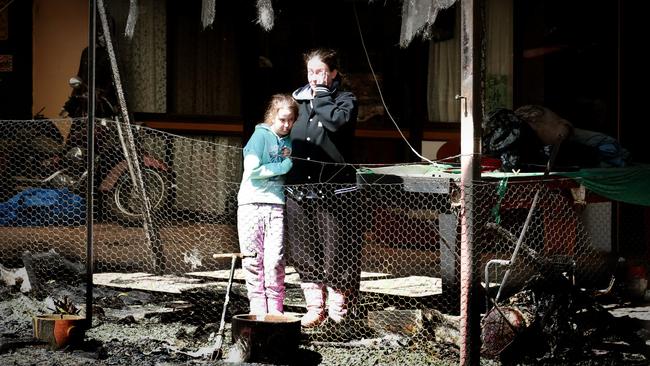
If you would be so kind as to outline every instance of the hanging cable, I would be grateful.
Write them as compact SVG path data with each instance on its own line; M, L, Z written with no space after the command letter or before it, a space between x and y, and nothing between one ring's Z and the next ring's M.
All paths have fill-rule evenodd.
M12 0L10 1L1 8L0 9L0 13L2 12L10 6L14 1L15 0Z

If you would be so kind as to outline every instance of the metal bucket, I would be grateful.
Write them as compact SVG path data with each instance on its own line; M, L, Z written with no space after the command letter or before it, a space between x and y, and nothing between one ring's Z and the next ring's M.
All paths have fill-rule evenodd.
M269 314L263 315L239 314L232 317L232 342L242 342L246 344L250 347L250 355L248 361L253 362L281 363L289 361L294 357L299 347L301 330L299 318L287 315L275 315Z
M532 314L522 308L518 308L513 306L505 306L498 308L494 307L488 312L482 320L481 329L482 327L481 338L482 344L481 353L484 357L495 358L505 351L532 321Z

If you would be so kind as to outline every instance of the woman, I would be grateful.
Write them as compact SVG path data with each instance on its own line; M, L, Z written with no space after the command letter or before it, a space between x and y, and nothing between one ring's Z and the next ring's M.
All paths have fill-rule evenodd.
M348 164L357 115L357 100L353 94L340 89L341 81L336 52L332 50L317 49L305 54L308 84L296 90L292 95L299 105L299 114L291 133L294 166L287 176L287 210L290 259L300 275L308 312L300 319L303 327L314 327L319 325L328 317L338 323L347 316L349 307L357 295L359 283L360 232L356 213L355 170ZM325 304L329 299L327 315Z

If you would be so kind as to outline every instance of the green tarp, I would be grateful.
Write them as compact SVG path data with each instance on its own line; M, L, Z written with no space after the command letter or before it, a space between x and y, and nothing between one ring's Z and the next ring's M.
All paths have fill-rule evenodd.
M618 168L610 168L586 169L574 172L564 173L557 173L561 175L572 178L594 193L612 200L617 201L646 206L650 206L650 165L633 165L628 167Z
M561 176L573 179L580 184L584 185L586 189L610 200L645 206L650 206L650 165L644 164L635 164L627 167L617 168L596 168L584 169L573 172L552 172L551 175L556 177ZM447 165L438 164L434 165L422 164L413 164L382 167L362 168L357 172L361 174L384 174L405 177L448 177L452 179L459 179L460 170ZM539 172L524 172L518 173L490 172L481 174L483 179L500 179L528 177L540 177L544 174Z

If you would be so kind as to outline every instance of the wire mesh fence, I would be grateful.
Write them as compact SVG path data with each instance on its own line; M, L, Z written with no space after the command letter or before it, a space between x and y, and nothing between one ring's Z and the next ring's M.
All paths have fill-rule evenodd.
M242 167L242 148L238 138L183 137L101 118L95 128L93 282L95 288L152 291L175 303L176 311L185 311L183 320L197 324L218 323L224 307L227 320L240 313L316 314L316 326L302 328L309 342L335 342L398 336L403 344L431 344L459 346L458 326L461 234L460 176L443 166L435 173L419 171L415 165L392 167L357 167L356 184L324 183L283 187L287 204L238 204ZM462 213L472 217L473 254L471 271L478 280L481 314L493 324L505 319L490 309L500 308L535 283L590 288L606 287L612 273L607 254L612 248L609 239L593 235L609 235L610 211L592 210L570 193L579 187L572 180L533 181L513 178L478 181L471 186L472 209ZM0 229L1 265L6 268L26 268L33 293L39 298L69 296L75 303L84 304L87 231L85 208L87 170L85 146L60 134L61 121L37 120L33 121L3 121L0 149ZM482 340L486 356L498 354L511 340L504 329L491 325ZM251 253L230 272L230 261L214 254ZM74 119L71 132L84 136L85 119ZM226 283L233 279L233 300L225 305ZM125 130L131 131L136 149L129 150ZM108 306L97 294L94 304Z
M484 299L481 320L481 350L484 357L509 360L559 359L572 352L590 354L593 342L577 345L574 340L586 334L595 334L598 326L584 321L592 316L601 318L603 327L607 318L598 307L594 294L607 291L614 278L615 263L611 258L611 215L609 203L586 204L579 194L580 188L574 181L558 178L533 181L504 180L496 184L479 185L476 196L478 203L475 214L475 240L476 256L474 266L480 275ZM527 352L515 351L523 345Z

